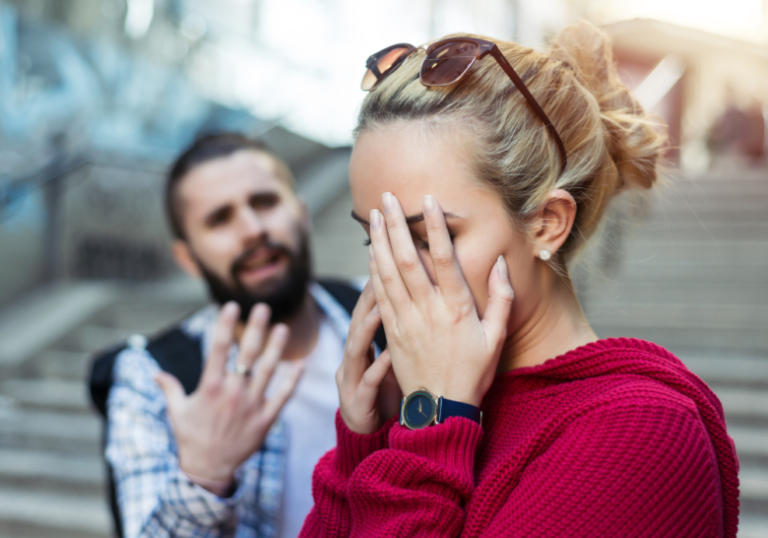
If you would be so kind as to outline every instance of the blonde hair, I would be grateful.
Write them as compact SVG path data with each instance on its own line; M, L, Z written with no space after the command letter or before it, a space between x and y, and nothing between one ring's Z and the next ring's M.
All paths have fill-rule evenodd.
M491 57L477 63L458 84L441 88L428 88L419 81L419 70L426 53L421 48L387 77L366 97L359 116L357 134L409 121L467 129L476 146L475 163L478 179L498 192L515 221L522 224L539 210L551 189L565 189L575 198L577 213L571 234L558 253L557 262L566 264L598 227L608 204L614 195L630 187L651 188L657 179L656 164L665 139L657 122L650 119L619 79L613 60L610 38L589 22L579 22L564 29L554 41L546 55L513 43L492 39L523 80L556 128L567 150L568 166L561 172L562 165L556 144L509 78Z

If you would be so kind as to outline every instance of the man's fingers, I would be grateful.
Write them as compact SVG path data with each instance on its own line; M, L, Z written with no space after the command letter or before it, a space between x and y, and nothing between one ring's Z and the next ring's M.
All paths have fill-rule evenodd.
M349 337L347 342L342 365L343 377L345 385L351 384L356 386L360 381L368 365L368 351L373 341L376 331L381 323L381 318L379 314L378 307L374 304L373 308L363 319L354 333L350 331Z
M256 371L252 375L252 379L248 390L252 396L262 401L267 387L282 356L283 351L288 340L290 331L286 325L282 324L278 324L273 327L264 351L259 359Z
M201 380L201 385L210 381L215 381L223 379L226 373L226 366L228 359L229 351L234 339L234 332L240 309L236 303L232 302L228 302L222 308L215 328L211 350L205 365Z
M460 266L456 258L453 245L442 208L432 196L424 196L423 207L432 263L437 284L444 299L449 305L472 299L471 293L466 283Z
M165 395L167 402L168 409L170 414L179 409L179 406L183 404L186 395L183 387L177 378L166 372L160 372L153 378Z
M489 298L484 313L482 323L485 329L487 340L490 345L497 345L499 341L506 337L508 322L514 298L514 293L509 278L508 267L503 256L500 255L489 276Z
M294 362L277 390L266 403L264 409L264 414L268 419L270 425L273 422L293 393L304 371L304 359Z
M271 310L266 304L260 303L255 306L251 311L243 336L240 343L240 351L237 358L237 364L242 367L249 369L253 366L263 346L267 329L268 322L271 315Z

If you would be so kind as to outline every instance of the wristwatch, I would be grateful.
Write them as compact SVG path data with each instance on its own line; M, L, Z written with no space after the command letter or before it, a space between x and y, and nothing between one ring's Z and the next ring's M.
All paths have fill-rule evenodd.
M468 404L447 399L440 396L435 396L425 389L420 389L403 398L401 402L399 424L412 430L421 429L433 424L440 424L450 417L458 416L470 419L477 423L482 425L482 413L478 407Z

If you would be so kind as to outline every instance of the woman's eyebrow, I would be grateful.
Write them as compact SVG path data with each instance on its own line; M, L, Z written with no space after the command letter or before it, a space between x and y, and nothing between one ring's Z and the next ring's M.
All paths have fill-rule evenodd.
M406 222L409 226L423 221L424 217L423 213L407 217L406 218ZM351 212L351 217L362 224L369 226L369 222L365 220L356 214L353 209ZM450 212L443 212L445 219L460 219L461 217L457 215Z

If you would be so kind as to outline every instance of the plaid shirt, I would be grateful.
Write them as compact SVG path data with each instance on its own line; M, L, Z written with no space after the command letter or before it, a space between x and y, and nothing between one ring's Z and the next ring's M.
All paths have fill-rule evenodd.
M279 419L268 434L263 447L242 464L235 474L236 490L230 498L222 498L192 483L178 467L177 446L167 417L165 396L153 379L161 368L143 346L128 347L117 357L113 374L113 382L108 401L108 420L106 456L113 469L125 538L150 537L188 537L192 538L247 537L274 537L279 535L279 515L281 510L287 436L283 425ZM189 336L200 342L203 357L207 357L219 308L209 306L183 321L180 328ZM348 313L318 284L312 283L308 289L344 343L346 339L350 320ZM229 368L233 370L237 349L234 344L230 350Z

